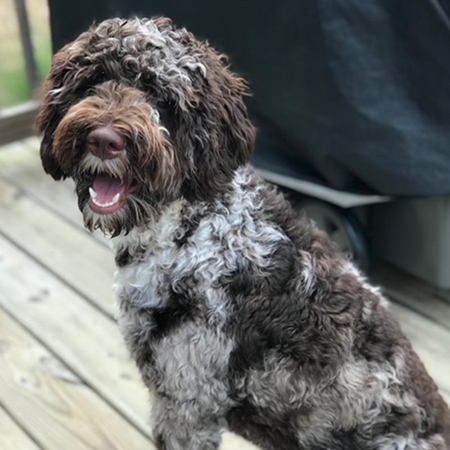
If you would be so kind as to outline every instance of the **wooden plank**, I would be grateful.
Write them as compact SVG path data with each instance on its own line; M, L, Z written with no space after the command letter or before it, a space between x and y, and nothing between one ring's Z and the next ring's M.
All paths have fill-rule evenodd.
M0 327L2 335L2 351L0 355L2 369L0 373L0 400L14 418L39 444L45 450L60 450L65 448L73 450L121 450L128 448L147 450L153 447L150 442L84 384L58 360L2 310L0 310Z
M429 373L439 387L442 394L450 406L450 332L445 328L421 316L407 308L398 304L392 303L390 307L393 312L400 322L404 332L410 340L415 350L425 365Z
M114 269L114 262L112 253L100 243L90 238L89 234L74 227L31 199L20 189L0 179L0 208L1 212L0 231L12 241L64 280L71 286L112 317L113 313L112 276Z
M384 291L387 296L399 303L438 323L444 327L450 330L450 293L422 281L384 262L382 263L378 261L375 265L371 278L373 282L382 286Z
M97 391L140 429L150 435L148 420L150 406L147 392L136 369L127 352L117 326L111 319L100 312L6 240L0 236L0 305L36 336L74 372Z
M32 198L36 199L57 215L60 216L80 229L83 228L83 220L82 215L78 208L74 185L73 181L69 179L57 182L52 178L44 173L39 157L39 141L36 137L4 146L0 152L0 175L11 184L20 188ZM100 232L96 230L93 234L95 238L108 247L108 239Z
M37 156L36 152L30 151L30 145L27 144L28 139L23 141L17 141L0 147L0 172L6 174L10 171L17 167L18 171L25 165L29 165L33 161L37 160Z
M42 450L13 420L0 405L0 450ZM0 346L5 345L2 339Z
M12 108L0 111L0 145L6 144L32 135L35 133L34 128L34 122L35 122L39 105L37 101L32 101L25 104Z
M81 227L83 223L82 215L77 206L77 199L74 190L74 184L72 180L59 181L57 182L43 172L39 162L34 155L22 147L20 150L22 160L14 165L9 164L3 170L0 166L0 173L2 177L15 186L19 187L31 197L36 198L56 215L60 215L77 227ZM8 150L3 153L10 153Z

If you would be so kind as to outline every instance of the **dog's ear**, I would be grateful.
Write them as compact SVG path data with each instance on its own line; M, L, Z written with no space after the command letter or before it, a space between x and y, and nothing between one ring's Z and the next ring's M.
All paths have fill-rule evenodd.
M204 70L196 70L192 73L193 87L188 114L182 114L181 124L176 125L179 129L178 137L181 142L182 150L190 149L189 159L185 165L191 169L186 175L183 187L184 195L191 199L204 199L208 197L213 197L224 190L231 180L237 168L248 163L254 151L256 132L249 119L247 109L244 102L244 96L248 95L247 86L244 80L230 71L227 66L225 57L216 53L211 47L197 41L198 47L193 49L195 53L200 54L199 62L204 66Z
M44 88L45 96L36 121L36 127L39 133L42 134L42 138L40 150L41 159L44 170L56 180L62 179L65 175L53 152L53 137L56 126L59 122L58 106L52 101L51 93L53 84L49 78L48 78L44 84Z
M43 86L43 98L41 107L36 122L36 129L42 136L41 147L40 151L41 159L45 172L50 174L56 181L67 176L62 169L55 156L53 148L54 142L54 133L63 115L61 110L64 96L63 87L64 73L67 72L68 62L71 57L71 51L68 44L56 54L53 58L51 70L46 79Z
M234 169L248 162L253 154L256 136L255 129L249 119L247 110L244 100L244 96L249 95L246 83L243 79L232 73L225 64L226 60L224 56L219 56L218 66L210 68L209 76L206 72L206 81L211 86L217 85L217 92L213 89L207 92L205 96L206 104L211 106L208 119L210 120L212 125L219 126L220 131L217 150L220 154L220 149L225 150L220 156L226 159L226 161Z
M79 60L82 56L73 45L68 44L57 53L53 58L51 70L44 83L43 88L43 98L41 107L36 122L36 129L42 136L41 148L40 152L42 162L45 172L51 175L54 179L58 180L68 176L61 167L54 153L54 133L65 112L76 97L73 92L74 87L81 82L75 80L77 74L79 79L83 79L80 75L83 69L85 72L89 67L84 67L76 71L70 69L77 66ZM87 39L89 33L83 33L78 40Z

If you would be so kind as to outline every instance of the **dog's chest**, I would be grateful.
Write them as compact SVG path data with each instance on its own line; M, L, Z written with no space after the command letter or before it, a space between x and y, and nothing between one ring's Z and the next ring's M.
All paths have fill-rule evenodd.
M172 235L166 239L155 237L139 246L127 247L121 251L128 253L125 257L128 263L116 271L114 279L114 292L117 300L123 305L125 310L132 308L139 310L160 310L168 308L174 311L182 309L186 306L199 306L206 303L217 295L217 279L228 270L223 267L228 256L220 243L200 231L187 244L179 245L176 238Z
M145 381L166 395L183 397L179 400L191 400L202 395L200 391L208 387L207 397L225 389L226 368L233 345L232 340L223 330L227 317L226 292L216 285L223 269L223 255L218 245L203 236L201 246L195 244L199 238L193 236L189 245L177 245L177 239L163 239L161 237L154 246L149 242L141 247L141 252L133 249L131 263L119 269L115 275L114 289L117 301L117 317L120 328L129 349L140 368Z
M249 205L243 214L244 208L239 202L235 212L221 213L215 212L207 213L195 223L195 228L188 230L182 224L187 220L183 213L183 205L173 205L171 210L166 211L158 222L144 230L135 230L115 242L116 261L125 261L124 267L119 267L115 275L114 290L116 297L125 309L132 307L142 309L170 307L182 309L185 302L190 302L190 306L213 307L221 307L225 298L223 280L239 271L247 270L251 266L261 272L271 265L274 252L278 244L286 241L286 236L272 226L252 216ZM197 210L189 216L202 215Z
M208 221L199 225L194 233L189 236L189 242L180 243L180 214L172 213L166 215L158 226L127 236L116 244L116 259L124 262L123 267L118 267L114 281L114 291L117 302L117 318L122 332L134 357L139 360L143 358L141 349L148 349L150 343L153 353L164 346L171 348L170 339L174 342L186 335L180 342L195 342L201 344L205 339L205 328L212 324L214 328L219 328L226 322L226 298L224 290L217 286L217 281L224 272L224 255L222 244L213 237ZM192 347L191 355L202 352ZM186 336L187 328L191 329Z
M234 344L231 336L224 331L233 311L233 300L229 290L229 281L238 271L253 270L262 273L271 266L275 247L286 239L282 233L265 223L241 212L241 207L234 216L215 213L203 217L189 233L182 233L183 218L181 212L163 218L163 222L149 229L130 234L116 244L116 260L122 258L125 263L115 274L114 290L118 307L118 322L129 349L141 369L148 373L148 378L163 384L166 377L175 381L173 373L180 373L179 368L188 368L190 380L221 379Z

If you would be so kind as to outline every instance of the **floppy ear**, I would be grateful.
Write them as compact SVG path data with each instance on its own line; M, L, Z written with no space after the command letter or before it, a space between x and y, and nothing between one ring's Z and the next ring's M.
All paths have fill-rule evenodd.
M57 106L52 102L51 91L53 82L48 78L44 84L45 96L44 100L37 118L36 125L38 132L42 134L42 138L40 150L41 160L45 172L51 175L56 181L66 176L57 160L56 159L53 150L53 136L60 119Z
M42 163L45 171L57 180L69 176L63 170L54 155L53 144L54 133L59 123L64 116L64 112L68 107L76 98L77 93L75 88L83 89L83 86L79 87L83 79L80 74L90 69L90 66L85 64L82 68L75 70L72 68L77 66L79 61L84 56L79 52L69 43L57 53L53 58L51 70L44 83L43 89L44 97L42 105L36 121L36 128L43 136L40 149ZM88 33L83 33L77 40L81 42L88 38Z
M193 53L200 54L199 61L204 66L205 71L196 70L192 75L193 90L187 94L193 96L187 103L188 113L179 113L179 121L173 128L178 129L176 145L183 151L189 150L191 154L186 162L188 168L183 187L183 194L189 199L202 199L211 198L224 190L231 180L237 168L248 163L254 151L256 132L249 119L243 97L248 94L246 82L231 72L225 64L225 57L218 54L206 44L197 41L193 46Z

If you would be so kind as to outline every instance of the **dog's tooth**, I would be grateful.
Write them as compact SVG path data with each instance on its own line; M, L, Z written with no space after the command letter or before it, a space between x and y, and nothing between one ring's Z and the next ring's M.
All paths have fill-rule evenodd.
M93 188L89 187L89 192L90 196L93 200L97 198L98 194L95 192Z
M102 208L104 208L112 206L118 202L120 198L121 194L117 193L114 197L111 202L102 203L98 201L97 196L99 195L91 188L89 188L89 192L93 203L98 206Z

